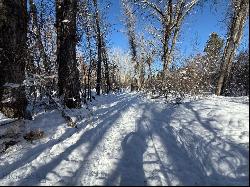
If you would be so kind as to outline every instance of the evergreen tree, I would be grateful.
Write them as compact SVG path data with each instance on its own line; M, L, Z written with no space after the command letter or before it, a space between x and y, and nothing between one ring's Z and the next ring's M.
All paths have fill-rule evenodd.
M208 86L209 91L214 91L215 85L216 87L216 82L218 78L220 65L220 61L222 54L223 49L224 41L217 33L213 32L209 37L208 42L207 40L206 45L204 51L206 53L205 58L206 58L205 62L205 67L204 69L207 80Z
M213 32L209 37L208 42L207 40L206 45L204 51L205 53L206 51L207 56L210 60L217 61L218 61L221 55L224 43L224 41L217 33Z

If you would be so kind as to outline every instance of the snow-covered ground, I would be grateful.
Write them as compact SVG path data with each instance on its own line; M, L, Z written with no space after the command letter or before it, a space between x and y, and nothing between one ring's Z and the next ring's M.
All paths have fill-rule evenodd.
M91 108L91 112L85 109L79 110L79 115L84 114L84 118L77 123L78 128L69 128L58 110L37 114L33 121L26 124L30 129L39 128L45 131L46 138L29 143L24 140L18 144L9 148L5 153L0 155L0 185L249 185L249 97L230 98L212 96L195 100L189 99L185 100L179 105L163 102L159 99L151 99L135 93L121 93L98 97Z

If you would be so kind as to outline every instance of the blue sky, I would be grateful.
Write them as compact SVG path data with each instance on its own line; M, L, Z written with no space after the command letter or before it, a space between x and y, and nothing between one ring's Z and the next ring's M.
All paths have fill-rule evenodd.
M229 0L220 0L216 6L217 12L213 8L211 11L211 5L212 1L208 0L202 8L196 8L192 13L192 15L188 16L182 28L182 31L179 40L178 47L183 55L188 56L197 53L198 51L202 52L206 42L209 36L212 32L217 32L221 37L226 38L226 32L227 30L225 20L225 14L227 10ZM121 13L121 9L120 0L111 0L112 5L110 9L109 20L113 25L112 28L112 34L110 35L111 43L111 47L118 47L124 50L128 50L128 42L127 38L125 34L120 31L125 30L121 21L122 16ZM248 47L249 30L248 27L249 24L247 23L242 41L241 48L245 48ZM193 44L196 46L194 50Z
M112 47L118 47L122 49L127 50L128 48L128 42L126 36L122 31L123 30L124 30L123 24L121 20L122 18L122 11L121 7L120 0L112 0L111 3L111 5L109 13L109 20L108 20L112 25L112 33L110 39L111 39L111 43L110 43Z

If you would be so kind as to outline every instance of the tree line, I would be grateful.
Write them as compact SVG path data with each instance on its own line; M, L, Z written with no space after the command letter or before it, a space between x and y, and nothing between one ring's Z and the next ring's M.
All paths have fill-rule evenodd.
M248 59L249 55L248 51L243 51L236 55L237 49L240 43L245 24L248 18L249 0L230 0L230 22L228 26L227 38L225 42L216 32L211 34L204 49L204 54L198 54L182 61L182 65L175 63L178 56L176 46L182 28L187 16L190 16L191 12L205 1L201 0L181 0L177 1L169 0L158 1L144 0L121 0L121 4L123 16L122 20L126 30L130 51L126 58L120 53L116 53L109 48L109 34L111 30L111 26L107 18L110 2L106 1L102 2L97 0L42 0L38 1L32 0L0 0L0 111L8 117L13 118L27 118L27 109L32 112L38 106L51 107L60 103L66 108L79 108L94 98L92 91L94 88L97 95L127 87L132 90L140 90L158 94L166 97L170 94L198 94L206 92L214 93L218 95L249 95L249 79L248 75L249 67ZM139 16L143 17L148 26L143 34L137 30ZM154 63L158 58L162 64L162 69L154 74L153 69ZM125 72L124 63L128 63L131 70ZM145 37L145 32L151 37Z

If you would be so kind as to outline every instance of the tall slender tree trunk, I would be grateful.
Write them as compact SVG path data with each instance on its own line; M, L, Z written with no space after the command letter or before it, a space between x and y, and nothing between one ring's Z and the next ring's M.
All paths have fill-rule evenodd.
M105 73L106 89L106 93L109 93L111 89L110 78L109 70L109 66L108 57L107 50L103 36L102 34L102 57L105 69Z
M79 72L77 68L76 53L76 42L77 44L76 35L76 22L77 0L56 0L56 16L57 38L57 53L58 73L58 77L59 95L64 97L64 105L70 108L75 108L80 107L81 102L80 99L80 85Z
M128 0L122 0L123 9L124 13L125 20L124 23L127 30L127 33L129 45L131 56L131 60L134 65L134 74L132 80L131 87L131 91L138 90L137 88L140 87L140 75L139 77L140 71L140 66L138 57L137 44L138 46L136 39L136 29L135 31L136 25L136 18L132 7Z
M91 85L91 81L92 65L93 57L92 52L90 38L90 31L88 25L86 28L87 41L87 45L89 53L89 60L88 75L88 81L87 85L88 89L88 93L87 100L88 98L91 102L92 100Z
M102 41L100 25L100 17L98 8L97 4L97 0L93 0L95 9L95 17L97 37L97 52L98 56L97 67L97 74L96 91L97 95L100 95L101 91L101 87L102 71Z
M170 36L170 32L169 28L170 29L168 25L167 26L165 22L162 23L164 29L163 38L163 52L162 56L163 66L163 70L165 74L165 70L168 69L169 59L168 55L169 53L168 54L169 49L168 45Z
M50 64L49 59L45 51L44 45L42 41L41 29L39 25L37 12L37 8L36 5L33 0L29 0L30 8L30 20L31 18L33 22L33 26L35 31L33 31L34 33L37 44L37 48L39 49L45 71L45 73L48 73L48 75L50 70L49 68Z
M226 45L224 51L222 59L222 65L220 77L219 77L216 89L216 95L221 95L223 91L223 88L225 88L227 84L229 75L230 73L233 60L237 48L239 44L240 40L242 36L243 30L249 11L249 0L233 0L233 16L231 21L231 25L228 32L228 37Z
M0 111L9 117L14 118L20 118L24 117L27 104L27 100L25 94L25 87L23 83L25 79L25 68L27 52L26 42L27 38L27 4L26 0L0 0Z

